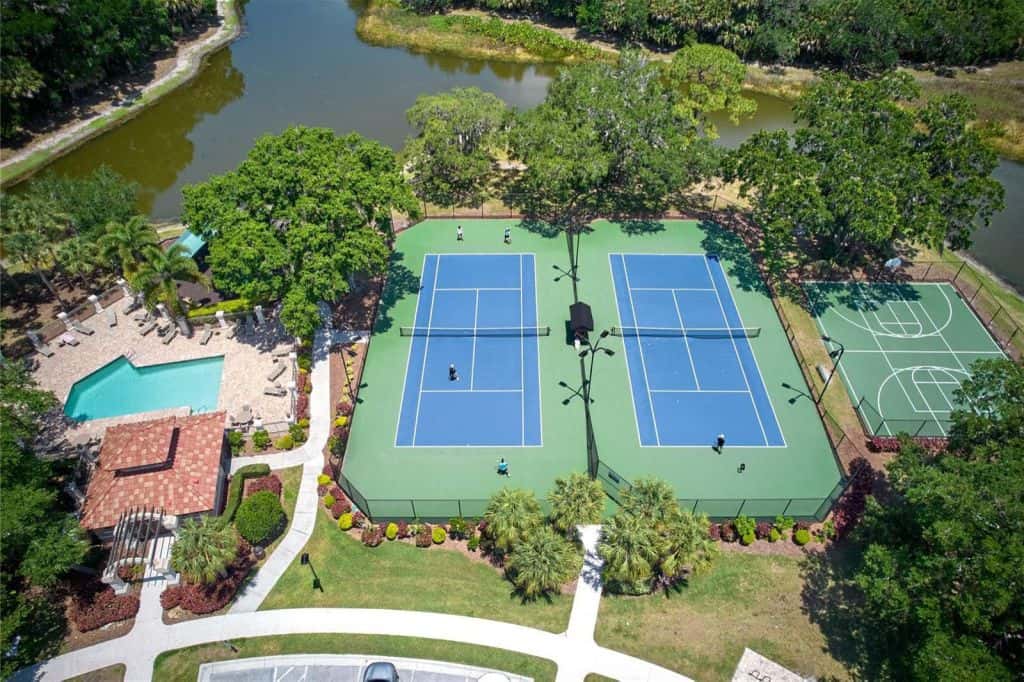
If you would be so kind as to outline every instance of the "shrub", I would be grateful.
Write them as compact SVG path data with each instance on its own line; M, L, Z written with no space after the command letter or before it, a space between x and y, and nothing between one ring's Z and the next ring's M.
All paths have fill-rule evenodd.
M322 468L322 475L326 475L330 478L333 474L333 469L330 464L325 464Z
M342 514L338 519L338 525L339 529L343 531L347 531L353 527L353 515L347 512Z
M310 424L310 420L308 418L298 419L297 424L300 428L307 429L309 429L308 428Z
M342 515L351 512L351 505L347 500L341 499L336 501L330 508L330 513L334 519L339 519Z
M295 444L292 436L290 433L284 435L275 441L274 444L275 447L280 450L289 450L293 448Z
M254 563L251 554L250 547L243 541L239 546L237 556L225 571L226 576L209 585L185 583L167 588L160 596L161 605L167 609L178 606L194 614L200 615L215 612L225 607L234 597L238 590L248 577Z
M296 387L299 392L305 392L306 388L310 383L310 379L308 371L304 370L300 369L296 378Z
M296 417L299 419L304 419L309 417L309 398L308 394L299 392L296 401Z
M336 407L336 410L339 415L347 416L351 416L353 409L352 403L346 400L340 400Z
M98 581L88 583L73 595L71 613L71 619L79 631L85 632L97 629L111 623L122 621L135 617L139 609L139 598L134 595L116 595L112 588Z
M364 545L371 547L376 547L380 545L383 539L383 535L378 526L368 525L362 531L361 539Z
M344 495L340 488L336 485L332 485L329 490L329 494L333 496L336 500L341 499L345 496Z
M708 528L708 534L710 539L714 541L721 541L721 528L719 524L715 523L709 523Z
M230 299L232 300L221 301L213 305L193 308L187 311L186 316L189 320L200 317L215 316L217 311L222 311L226 314L252 311L253 303L245 298Z
M275 538L282 530L286 521L286 516L277 496L268 491L261 491L245 499L238 510L235 521L235 525L240 535L250 543L264 545Z
M337 428L343 428L348 424L349 420L348 416L343 415L339 415L334 421L334 426Z
M754 531L740 536L740 543L745 546L748 546L756 540Z
M305 353L303 353L298 355L297 360L297 364L300 370L304 370L306 372L310 372L312 364L312 360L311 356Z
M228 522L232 521L242 500L246 479L268 476L271 471L268 464L251 464L242 467L231 477L226 498L225 508L220 517Z
M385 531L385 536L390 542L396 539L398 535L398 525L393 522L388 523Z
M873 436L869 442L869 448L876 452L900 452L902 447L903 440L899 437L891 436ZM946 449L948 443L948 439L939 437L912 437L907 440L917 445L930 454L936 454Z
M331 477L327 473L323 473L317 476L317 482L319 486L325 486L331 483Z
M449 519L449 524L448 535L453 539L465 539L471 534L470 525L463 517L457 517Z
M812 524L808 521L797 521L795 525L796 530L805 530L809 531Z
M328 487L325 485L317 485L317 493L318 497L322 497L328 493Z
M441 526L435 526L432 531L432 540L434 544L442 544L445 540L447 536L445 529Z
M792 517L787 517L779 515L775 518L774 526L781 533L792 528L794 524Z
M408 523L404 521L400 521L398 524L398 539L404 539L410 537L410 528Z
M365 524L366 518L364 514L360 511L356 511L353 515L353 524L355 527L360 528Z
M297 444L301 444L305 442L307 438L306 432L304 428L297 424L292 424L289 428L289 434L296 445Z
M737 533L741 538L748 535L754 536L756 529L756 522L749 517L742 515L735 519L733 523Z
M856 526L865 511L867 498L872 492L877 475L868 462L863 458L858 458L851 462L850 469L854 472L852 480L846 491L840 498L833 511L835 538L843 538Z
M432 543L432 530L429 524L421 524L417 530L415 542L416 546L422 548L429 547Z
M768 540L773 543L778 541L781 537L781 533L774 526L769 530Z
M793 536L793 540L797 545L802 546L807 544L810 540L810 533L807 529L803 528L799 528L794 532Z
M720 529L721 539L725 542L731 543L737 541L737 533L732 521L728 521L721 524Z
M815 534L820 541L830 540L836 538L836 531L834 523L830 518L824 522L819 530Z
M240 454L245 444L245 437L241 432L232 430L227 432L227 438L230 450L233 456L236 456Z
M755 535L757 539L767 539L772 528L772 524L766 521L760 521L756 522Z
M329 509L335 504L336 500L332 495L328 493L322 499L324 507Z
M268 491L279 497L281 494L283 487L281 480L275 475L272 474L254 479L246 488L247 492L246 497L261 491Z
M266 431L261 429L254 432L252 438L252 442L255 447L260 450L265 450L271 445L271 439L269 435Z
M476 552L480 544L480 536L476 535L472 535L469 539L467 543L467 549L472 552Z

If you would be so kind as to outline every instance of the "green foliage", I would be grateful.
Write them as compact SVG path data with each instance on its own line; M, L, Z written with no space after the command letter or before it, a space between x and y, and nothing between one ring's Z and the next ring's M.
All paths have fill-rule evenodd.
M296 446L292 435L289 433L283 435L274 442L274 447L280 450L290 450Z
M978 134L968 127L974 113L959 95L935 99L918 109L905 106L920 94L910 75L903 73L861 83L839 74L828 75L809 88L794 108L797 131L762 131L749 138L727 161L723 176L741 182L740 194L753 199L754 213L764 229L764 249L769 267L780 271L793 258L844 264L891 254L897 241L920 241L940 249L947 245L959 249L971 244L971 232L1003 207L1003 188L991 175L997 163L996 155L984 147Z
M666 482L650 478L637 480L623 496L620 508L603 529L599 551L605 562L604 576L611 590L628 594L643 594L651 591L656 584L671 585L684 578L687 571L703 569L711 563L717 548L708 535L708 522L705 516L695 516L680 509L673 490Z
M769 532L769 538L768 536L769 542L773 543L779 541L782 537L781 533L777 528L773 526Z
M951 416L953 423L950 435L950 448L959 451L970 451L975 444L989 442L1010 442L1024 436L1024 365L1002 358L977 361L971 365L971 377L962 382L956 394L958 408Z
M254 545L266 545L275 538L283 529L286 522L286 516L277 495L269 491L260 491L250 496L243 501L239 508L234 521L236 528L241 536Z
M392 150L354 133L341 136L326 128L298 127L259 138L238 169L184 189L183 219L193 231L205 238L210 245L209 261L218 288L252 300L283 300L281 319L289 333L309 340L320 324L317 301L334 301L349 291L353 277L381 274L387 263L391 210L418 216L418 203L405 181Z
M791 529L795 524L794 518L780 515L775 517L774 526L780 533Z
M182 524L172 548L171 563L174 569L190 582L207 584L215 581L236 557L238 548L238 539L234 529L220 518L204 515L200 520L188 519Z
M306 431L300 424L296 423L291 425L289 428L289 434L295 444L301 444L305 442L307 438Z
M322 473L317 476L317 481L318 485L324 486L331 483L331 477L326 474Z
M738 535L742 538L749 535L754 536L756 529L756 521L749 517L742 515L734 519L734 526Z
M227 438L230 449L233 456L236 456L241 453L245 443L245 435L238 431L231 430L227 432Z
M448 534L454 539L465 539L473 532L470 524L463 517L454 517L449 520Z
M387 540L392 541L396 539L398 532L398 528L397 524L393 522L389 522L386 527L385 532L385 536Z
M489 181L496 166L495 154L502 145L501 137L509 118L504 102L491 93L485 93L476 88L457 88L445 93L419 96L413 106L405 113L416 134L407 143L403 155L415 194L425 201L441 206L476 206L486 198Z
M269 434L265 430L261 429L253 432L252 440L254 447L260 450L264 450L268 448L271 442Z
M217 303L209 306L203 306L189 309L186 316L190 319L201 317L215 316L218 311L222 311L226 314L247 312L252 310L253 306L252 302L245 298L236 298Z
M793 534L793 539L794 543L800 546L806 545L810 541L811 537L810 533L807 529L799 528Z
M467 549L471 552L475 552L479 547L481 540L480 535L473 535L468 539L467 544Z
M226 523L230 523L234 518L241 502L244 491L244 484L245 480L269 475L271 471L268 464L249 464L238 469L231 477L228 487L225 506L220 518ZM257 432L253 438L255 444L257 434L263 432Z
M604 493L600 483L581 472L574 472L565 478L555 478L554 487L547 498L551 508L550 519L556 529L575 539L577 525L599 524L604 508Z
M502 488L490 498L483 517L487 524L486 532L499 550L506 552L513 551L516 545L542 524L542 520L539 503L532 491L522 489Z
M324 507L330 509L336 501L333 495L327 494L322 498L322 502Z
M339 428L347 426L349 421L349 417L342 415L338 415L340 416L336 417L333 423L335 427Z
M144 259L132 275L130 281L133 287L142 292L148 305L152 306L161 301L174 315L184 314L183 304L178 296L178 283L183 282L192 282L204 285L209 284L206 276L201 273L195 261L188 255L185 246L176 244L165 250L153 246L144 250Z
M108 223L98 241L100 257L109 264L116 264L125 277L133 277L138 271L145 259L147 250L160 246L157 233L144 216L135 215L124 222L113 222Z
M432 540L434 544L442 544L445 540L447 536L445 529L441 526L434 526L431 532Z
M312 365L312 359L308 352L303 352L297 356L297 364L300 371L308 372L311 371Z
M535 26L527 21L505 21L496 17L487 18L475 16L454 15L443 18L444 28L494 39L512 47L522 48L531 53L555 62L567 59L593 60L603 58L603 52L587 42L566 38L554 31Z
M352 513L346 512L339 517L338 522L338 526L340 530L345 531L350 530L353 525L353 517Z
M708 136L713 139L717 137L717 129L707 115L721 112L726 114L732 123L739 124L741 118L752 115L756 110L756 102L742 95L743 84L746 77L746 67L736 54L725 48L706 44L692 44L684 47L674 54L668 72L669 81L683 93L678 105L681 114L694 124L699 124Z
M506 565L506 571L519 592L527 599L534 599L545 594L558 591L562 585L570 580L578 573L582 561L571 543L547 526L542 526L517 545Z

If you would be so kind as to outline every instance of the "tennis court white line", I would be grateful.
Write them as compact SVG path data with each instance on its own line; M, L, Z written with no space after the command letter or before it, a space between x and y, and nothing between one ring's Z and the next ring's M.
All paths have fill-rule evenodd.
M475 370L475 360L478 334L477 333L477 327L479 304L479 291L475 292L474 312L473 331L471 351L470 381L471 390L474 384Z
M524 349L525 337L521 335L520 340L520 356L521 378L520 386L523 390L520 391L521 415L521 445L525 445L525 353ZM520 328L523 328L524 319L523 308L524 302L522 269L523 271L523 259L521 253L518 258L519 290L519 303L518 310L520 319L519 324Z
M651 393L711 393L734 394L748 394L750 391L739 389L732 390L722 389L651 389Z
M730 342L734 350L734 354L738 362L751 403L754 409L763 438L764 445L768 445L768 441L767 436L760 413L752 392L748 378L739 353L735 338L730 337ZM724 324L728 325L728 317L725 312L720 293L717 288L715 293ZM711 281L714 285L715 281L709 263L709 259L705 258L704 263ZM738 317L739 315L738 306L736 310ZM751 355L753 355L753 349L751 349ZM742 318L740 322L742 326Z
M523 393L525 389L479 389L472 388L468 389L422 389L420 393Z
M522 288L508 287L439 287L436 291L473 291L477 292L482 291L520 291Z
M426 360L429 347L430 336L428 335L424 344L422 359L421 375L418 390L412 444L415 445L421 406L421 402L420 397L423 391L423 384L425 376ZM427 328L430 329L434 308L434 303L436 299L436 291L432 289ZM441 264L440 257L436 258L434 281L432 286L436 287Z
M396 427L394 443L395 447L399 447L398 443L400 427L401 423L404 406L404 400L406 396L405 384L403 381L403 386L400 398L400 404L398 412L398 418L396 422ZM408 351L405 376L407 380L412 354L412 349L415 344L410 342ZM421 281L423 272L424 274L428 255L424 254L421 264ZM418 301L417 308L414 312L413 317L413 323L415 323L418 310ZM422 290L422 283L419 289Z
M646 370L646 363L642 343L638 338L637 345L639 350L644 380L647 391L652 422L654 427L657 445L661 445L660 436L657 424L657 420L648 376ZM638 321L632 294L632 289L629 281L628 270L624 255L620 255L626 285L627 289L627 293L634 322Z
M535 362L537 373L537 385L536 392L538 405L537 412L538 425L541 447L543 444L543 413L541 373L541 363L539 349L539 338L535 345L534 352ZM539 309L539 298L537 282L537 267L535 255L531 253L527 254L520 254L529 256L533 265L534 273L534 286L533 295L535 300L534 323L538 327L540 322ZM525 362L523 368L523 387L525 390Z
M673 291L671 292L680 291L717 291L713 288L702 287L637 287L632 289L632 291Z
M969 350L883 350L861 349L847 349L844 353L875 354L879 353L894 354L939 354L943 355L968 354L986 354L1005 355L1000 351L995 351L989 350L985 351Z
M684 333L683 338L694 379L695 384L697 389L700 389L700 384L695 365L694 359L691 351L688 337ZM675 309L680 326L680 331L685 331L686 327L676 295L673 289L672 296Z
M638 446L643 447L653 447L651 446L644 446L639 425L639 415L636 402L635 393L632 382L632 374L627 343L625 338L622 339L623 351L623 355L627 370L627 377L630 389L629 394L633 408L634 419L638 441ZM623 327L622 314L619 304L618 291L618 287L614 273L614 257L618 254L608 253L608 259L615 301L615 308L620 327ZM653 404L651 408L653 411Z

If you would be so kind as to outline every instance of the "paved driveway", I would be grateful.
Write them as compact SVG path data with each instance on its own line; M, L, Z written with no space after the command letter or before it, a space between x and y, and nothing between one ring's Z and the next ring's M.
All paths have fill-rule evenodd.
M398 670L401 682L474 682L488 673L494 674L499 671L440 662L412 659L310 654L244 659L205 664L200 667L198 682L359 682L362 671L371 661L384 660L392 662ZM532 682L532 678L503 673L498 673L511 682ZM494 682L498 682L501 678L494 677Z

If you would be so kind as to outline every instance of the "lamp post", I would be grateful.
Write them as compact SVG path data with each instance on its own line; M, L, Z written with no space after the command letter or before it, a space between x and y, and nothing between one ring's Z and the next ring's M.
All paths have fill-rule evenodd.
M584 402L585 420L587 443L588 468L591 478L597 478L599 460L590 409L591 398L590 390L595 358L600 353L612 357L615 353L612 349L601 346L602 341L610 335L609 330L601 330L596 343L588 342L587 347L579 352L582 383L582 397ZM589 369L586 365L586 359L589 354L590 360Z
M824 334L821 338L826 343L831 343L837 345L838 349L829 351L829 357L833 359L833 367L827 378L816 402L816 405L821 403L832 378L838 369L841 360L845 351L845 346L840 342Z

